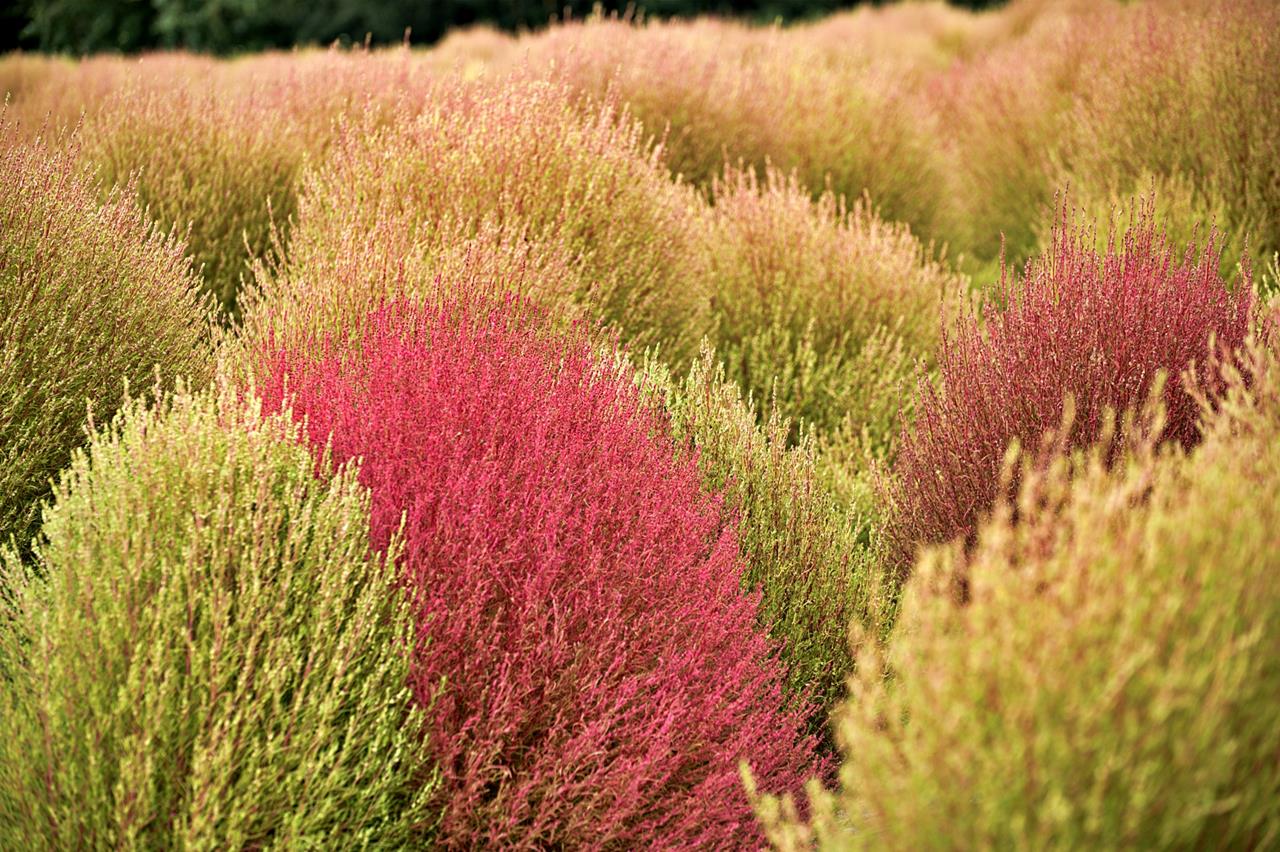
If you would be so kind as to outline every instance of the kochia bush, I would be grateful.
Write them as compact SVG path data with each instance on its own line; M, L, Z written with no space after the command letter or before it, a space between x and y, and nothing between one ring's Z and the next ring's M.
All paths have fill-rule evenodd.
M99 202L93 186L77 178L74 156L18 143L0 147L0 328L0 544L15 535L22 550L35 530L39 501L49 493L49 481L68 462L72 449L82 443L87 405L100 423L109 420L122 400L127 383L138 389L151 387L157 372L164 382L183 375L199 385L209 377L208 318L180 241L156 232L124 191Z
M752 170L730 169L715 184L705 251L713 296L711 334L728 376L754 397L765 420L775 411L795 424L813 426L823 438L837 438L837 433L864 438L882 453L893 440L915 362L933 357L941 318L964 288L964 282L931 257L905 226L885 223L863 201L849 206L828 192L814 202L794 178L769 168L761 179Z
M84 158L108 186L131 181L142 206L165 227L188 233L189 249L207 288L224 311L235 312L239 279L248 272L247 260L268 248L273 212L283 220L293 212L296 197L295 184L303 163L306 141L296 120L291 122L268 88L247 86L233 93L211 92L208 80L202 86L161 84L149 74L118 89L86 124Z
M1078 183L1095 194L1140 192L1149 178L1182 183L1193 209L1218 212L1220 226L1231 234L1247 233L1256 263L1280 249L1280 89L1280 6L1267 0L1138 4L1110 31L1106 60L1087 62L1082 69L1082 97L1077 108L1076 136L1068 161Z
M704 329L707 306L704 278L696 264L698 199L692 190L672 182L635 122L609 103L582 117L560 85L515 79L502 84L442 85L427 109L378 129L356 123L343 134L326 166L311 173L305 183L286 265L260 281L261 295L245 319L252 336L263 338L265 325L278 336L336 333L358 328L372 308L387 298L417 298L434 276L414 274L428 269L459 242L487 233L511 255L514 241L528 244L527 257L553 256L557 275L566 265L573 278L534 295L555 305L582 304L595 317L617 326L626 341L659 346L673 361L689 360ZM318 288L353 241L366 246L336 287ZM399 267L407 256L414 259L404 274L383 275L383 267Z
M1180 378L1188 368L1212 393L1217 360L1241 346L1254 327L1253 286L1248 271L1231 287L1221 278L1214 236L1199 253L1191 244L1181 256L1154 223L1150 201L1134 210L1127 228L1099 254L1091 230L1071 222L1065 208L1047 253L1029 263L1021 282L1002 275L1000 298L1006 303L967 319L941 345L938 385L922 380L917 395L915 424L902 435L895 470L895 537L904 561L914 544L939 542L972 534L981 515L996 501L1004 455L1014 441L1033 450L1047 431L1060 426L1069 404L1074 415L1064 441L1072 448L1097 440L1110 412L1122 412L1144 404L1162 370L1167 377L1163 393L1167 416L1162 438L1190 447L1198 441L1199 409Z
M642 121L648 134L664 140L664 160L674 172L699 185L708 185L722 173L727 159L761 169L769 165L798 173L805 188L817 196L828 188L851 202L867 194L886 219L908 223L914 232L928 239L945 238L949 220L948 178L932 138L932 116L918 106L908 82L881 72L854 50L838 54L815 48L804 31L752 28L725 21L704 20L691 23L649 23L641 26L599 18L557 27L529 41L528 50L509 53L563 81L587 103L614 94Z
M350 468L316 479L316 465L288 418L262 418L232 392L165 395L151 412L136 400L71 463L47 512L35 570L3 560L15 592L0 613L0 845L6 848L395 847L429 841L430 811L423 806L435 779L418 746L422 721L408 688L410 615L405 598L394 593L393 563L368 552L368 495Z
M812 819L798 819L774 798L759 802L772 839L780 849L1101 848L1263 848L1280 838L1280 736L1275 702L1280 680L1280 378L1274 360L1251 368L1253 391L1237 378L1208 421L1204 443L1192 453L1153 453L1146 437L1131 455L1108 471L1105 446L1025 479L1017 524L1006 506L982 530L970 554L957 544L926 557L908 584L900 620L880 666L864 658L836 726L845 756L839 791L815 791ZM963 600L954 593L961 579L969 592Z
M692 460L678 461L658 412L641 405L632 379L599 364L589 343L540 337L515 308L453 304L424 310L397 303L371 317L357 355L278 353L264 395L276 406L290 393L316 447L331 443L336 460L362 457L361 480L373 490L372 539L382 548L404 524L403 580L416 604L418 645L411 683L428 716L426 747L442 771L440 844L453 848L492 846L585 848L666 846L733 847L759 841L739 777L738 762L748 760L771 788L786 790L822 767L804 733L805 708L787 710L773 645L755 628L758 595L743 594L735 530L721 523L718 500L702 493Z
M794 446L789 423L775 412L761 425L750 401L743 401L740 389L726 378L711 349L705 348L686 379L675 379L660 364L649 363L640 378L646 391L662 399L680 450L694 457L705 487L724 495L723 513L737 522L739 547L744 566L743 587L760 593L759 621L780 644L780 658L786 669L788 691L798 700L814 699L810 730L826 739L829 711L846 692L845 681L852 668L848 626L856 621L865 635L882 635L888 613L883 606L881 580L867 518L853 511L826 486L820 475L818 449L810 433L803 433Z

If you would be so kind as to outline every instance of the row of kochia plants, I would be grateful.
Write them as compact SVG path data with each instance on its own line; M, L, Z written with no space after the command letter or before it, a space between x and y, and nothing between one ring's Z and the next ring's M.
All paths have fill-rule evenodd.
M1263 202L1234 207L1221 174L1263 174L1266 163L1231 160L1178 179L1195 205L1169 208L1166 181L1101 218L1052 197L1017 225L1030 259L970 281L916 235L930 200L822 193L796 163L732 161L705 178L672 179L673 152L654 144L635 97L586 98L567 70L423 82L379 58L317 60L270 58L292 100L234 101L235 70L218 71L245 124L291 156L281 217L259 171L227 168L177 116L206 118L212 103L154 89L117 124L134 130L158 114L180 130L163 145L86 126L72 134L6 124L0 154L0 846L694 848L1151 846L1265 848L1280 835L1280 374L1275 321L1250 244L1192 220L1207 196L1228 226L1275 237ZM104 165L104 150L154 153L149 169L121 180ZM208 72L203 60L169 56L138 67L171 80ZM352 109L337 79L401 92ZM622 37L602 21L576 35ZM269 228L246 227L264 207Z

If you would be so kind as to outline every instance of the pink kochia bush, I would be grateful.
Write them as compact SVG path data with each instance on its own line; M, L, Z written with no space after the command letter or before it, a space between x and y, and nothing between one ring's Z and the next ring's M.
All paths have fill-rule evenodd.
M426 743L442 772L440 843L451 848L739 847L761 843L740 778L741 760L768 786L790 790L825 768L803 726L807 708L785 696L775 648L756 628L757 596L742 593L736 530L721 521L718 498L702 493L694 459L678 461L661 415L641 403L633 380L600 360L585 335L549 340L513 302L485 307L384 307L372 315L356 357L319 344L305 356L281 352L270 356L263 394L269 408L290 398L317 449L331 441L336 462L362 456L361 479L372 491L372 541L383 548L404 522L403 581L416 606L418 632L411 686L428 715Z
M1028 263L1022 281L1015 286L1003 272L997 302L982 318L971 316L942 341L939 359L940 386L922 380L917 393L915 422L902 435L895 473L895 541L900 562L907 563L914 545L971 536L979 520L998 498L1003 461L1012 441L1034 452L1046 434L1069 423L1057 438L1068 449L1092 444L1103 435L1109 417L1145 406L1163 372L1164 430L1160 437L1190 447L1199 442L1199 407L1187 388L1189 381L1212 399L1223 387L1217 366L1244 343L1253 327L1253 285L1248 268L1231 287L1222 278L1215 232L1200 252L1193 243L1180 253L1154 224L1151 200L1136 204L1118 241L1115 227L1100 254L1091 229L1072 221L1064 206L1046 254ZM1119 447L1124 429L1111 434Z

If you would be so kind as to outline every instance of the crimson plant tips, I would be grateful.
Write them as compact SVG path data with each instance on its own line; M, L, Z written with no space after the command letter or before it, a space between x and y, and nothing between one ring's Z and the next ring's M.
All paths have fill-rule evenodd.
M760 842L740 780L739 763L745 759L768 786L789 790L822 767L804 730L806 707L789 710L775 647L754 628L759 595L743 594L735 529L720 520L719 499L702 493L694 460L678 461L659 414L641 404L633 380L598 362L586 337L537 335L527 315L507 305L468 310L394 303L371 316L357 358L337 356L335 347L312 349L308 357L274 354L264 392L268 406L281 406L287 391L317 448L331 443L336 461L362 457L361 480L372 490L372 540L382 548L404 523L403 579L416 606L418 647L410 680L427 713L428 745L443 777L439 842L453 848L739 847Z
M1091 230L1073 221L1064 208L1046 254L1030 262L1020 283L1002 274L1000 298L1004 309L992 308L983 317L971 316L943 341L939 359L940 386L922 380L916 397L916 422L902 436L896 468L896 536L904 562L912 545L972 534L979 518L997 499L1002 461L1012 441L1034 448L1047 431L1061 426L1070 397L1073 413L1065 446L1080 447L1098 440L1109 414L1142 406L1162 371L1168 376L1162 395L1167 417L1162 437L1190 447L1199 441L1199 411L1182 378L1188 368L1211 396L1221 384L1214 363L1243 344L1253 325L1253 285L1248 271L1231 287L1221 278L1215 233L1200 252L1192 243L1180 254L1154 222L1152 201L1137 204L1118 240L1114 229L1105 249L1098 252Z

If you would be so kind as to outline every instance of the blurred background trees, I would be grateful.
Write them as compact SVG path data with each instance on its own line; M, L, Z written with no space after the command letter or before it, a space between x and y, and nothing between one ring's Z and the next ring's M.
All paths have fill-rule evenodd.
M452 28L482 23L510 31L540 27L557 18L586 16L597 6L608 12L632 10L650 17L684 17L705 14L730 15L762 21L787 20L819 16L844 7L859 5L855 0L614 0L600 3L595 0L19 0L0 4L0 52L17 48L81 54L100 52L131 52L160 48L180 48L221 54L295 45L371 40L375 44L401 41L407 34L413 43L432 43ZM951 0L956 5L974 7L995 5L993 0Z

